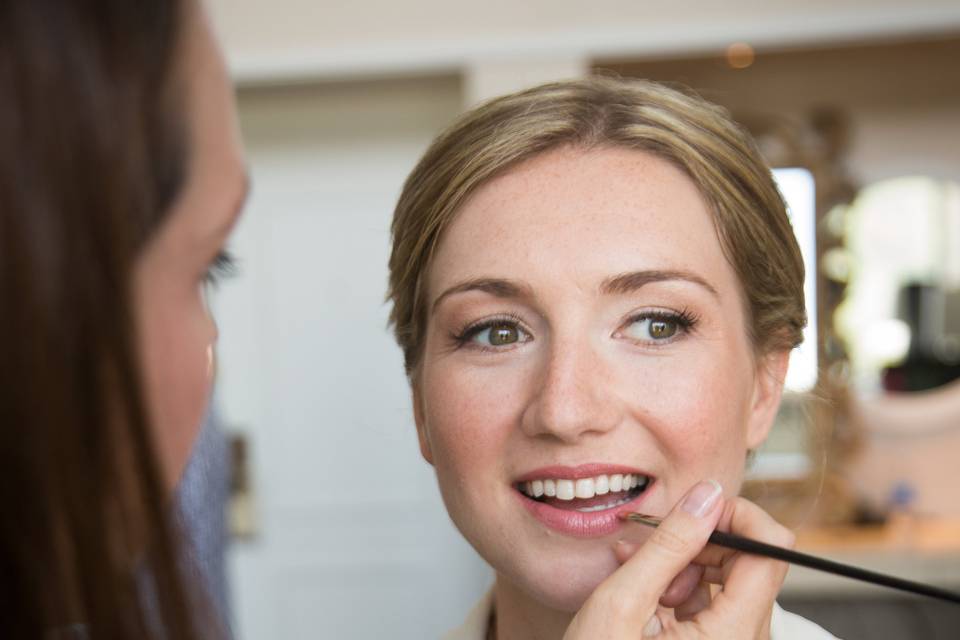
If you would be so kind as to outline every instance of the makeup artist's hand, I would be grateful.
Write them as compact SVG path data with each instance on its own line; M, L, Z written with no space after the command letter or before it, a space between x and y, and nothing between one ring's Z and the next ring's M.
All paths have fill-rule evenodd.
M714 528L785 547L793 546L794 536L757 506L740 498L724 499L717 483L704 482L694 487L642 545L619 544L616 553L624 564L597 588L575 617L564 636L566 640L635 639L644 637L673 638L727 638L768 640L770 631L770 620L774 603L788 568L786 563L744 554L707 544L707 539ZM722 585L724 589L711 597L710 584Z

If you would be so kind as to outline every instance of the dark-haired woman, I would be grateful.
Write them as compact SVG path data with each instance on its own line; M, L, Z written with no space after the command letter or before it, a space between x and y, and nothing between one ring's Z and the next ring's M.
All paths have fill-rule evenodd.
M247 187L228 77L204 13L196 1L103 0L94 4L51 0L7 0L0 4L0 466L4 473L0 496L5 509L0 525L0 638L210 638L224 635L225 625L213 616L200 589L182 580L179 546L169 516L169 502L200 425L209 394L216 329L204 299L204 285L224 259L223 244L241 209Z

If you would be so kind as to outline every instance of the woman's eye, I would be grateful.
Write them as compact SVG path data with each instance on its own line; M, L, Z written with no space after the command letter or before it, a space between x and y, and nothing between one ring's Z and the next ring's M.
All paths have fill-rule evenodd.
M528 335L517 325L510 322L496 322L476 330L474 334L470 337L471 341L487 347L498 347L507 346L526 341Z
M675 336L681 328L681 322L677 319L665 317L651 316L644 316L636 319L630 323L625 332L630 337L641 341L652 342L665 341Z
M232 253L227 250L221 250L210 264L204 276L204 284L211 286L216 287L222 280L236 275L237 269L237 262Z

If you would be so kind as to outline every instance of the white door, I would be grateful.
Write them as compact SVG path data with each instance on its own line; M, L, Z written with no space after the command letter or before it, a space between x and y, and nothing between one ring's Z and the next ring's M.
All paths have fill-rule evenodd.
M456 115L462 103L459 83L453 78L252 89L240 93L241 118L253 182L250 204L230 247L240 260L240 275L224 285L214 298L221 329L218 404L227 427L242 430L249 438L258 533L252 540L233 544L230 553L233 611L239 637L247 639L327 638L434 638L457 623L490 582L489 571L448 522L431 469L419 456L400 353L386 327L388 307L385 303L390 218L403 180L435 133Z

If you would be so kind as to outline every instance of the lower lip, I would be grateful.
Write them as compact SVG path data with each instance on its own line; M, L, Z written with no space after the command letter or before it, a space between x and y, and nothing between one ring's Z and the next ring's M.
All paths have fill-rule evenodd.
M653 488L649 487L629 502L606 510L589 512L561 509L532 499L517 490L516 493L525 508L539 521L551 529L568 536L582 538L602 537L618 531L623 523L619 514L637 511L639 505Z

